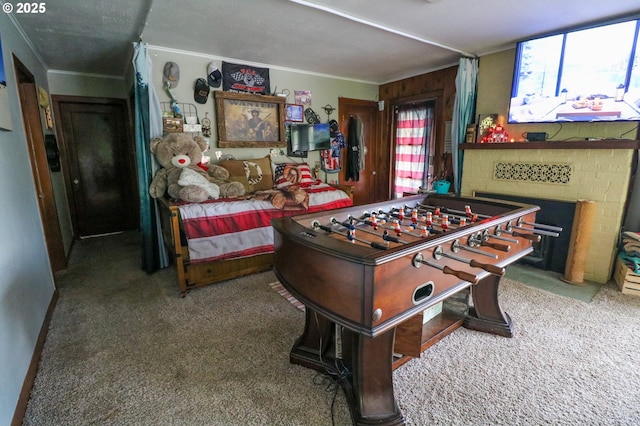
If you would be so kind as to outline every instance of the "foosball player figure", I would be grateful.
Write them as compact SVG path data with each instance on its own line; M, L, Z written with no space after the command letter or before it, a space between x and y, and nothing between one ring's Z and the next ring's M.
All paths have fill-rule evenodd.
M421 229L421 238L425 238L429 236L429 231L428 231L426 226L422 226Z
M418 210L414 208L412 211L411 216L411 220L413 224L416 224L418 221Z
M401 236L402 232L400 222L399 220L395 220L394 223L394 230L396 234L398 237Z
M433 216L432 212L428 211L426 215L426 219L425 222L427 226L428 227L433 225Z
M448 230L450 225L449 221L448 216L447 214L443 214L442 217L441 227L443 230L444 231Z

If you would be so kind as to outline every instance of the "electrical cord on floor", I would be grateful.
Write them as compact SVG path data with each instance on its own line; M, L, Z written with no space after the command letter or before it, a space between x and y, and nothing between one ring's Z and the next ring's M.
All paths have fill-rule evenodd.
M340 389L342 383L350 377L351 373L347 367L343 365L341 360L337 359L335 361L335 369L327 370L326 373L319 373L314 376L313 383L317 385L325 386L325 392L332 394L330 411L332 423L332 426L335 426L335 404L337 397L338 390Z

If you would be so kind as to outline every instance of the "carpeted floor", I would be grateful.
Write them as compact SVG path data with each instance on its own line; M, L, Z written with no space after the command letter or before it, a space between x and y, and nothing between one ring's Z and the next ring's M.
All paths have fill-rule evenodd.
M268 285L277 280L271 271L191 291L184 300L179 296L173 267L150 275L141 271L138 238L136 232L77 242L68 270L57 278L60 297L53 317L24 425L312 425L351 424L343 393L312 371L289 363L289 349L302 330L304 314ZM640 298L623 295L613 286L604 286L590 302L582 302L504 279L500 289L501 304L516 324L513 339L460 329L393 373L397 401L409 425L640 425Z

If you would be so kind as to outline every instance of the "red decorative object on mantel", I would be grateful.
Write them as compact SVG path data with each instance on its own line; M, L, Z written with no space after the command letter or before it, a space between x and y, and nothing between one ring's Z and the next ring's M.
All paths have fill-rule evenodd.
M496 124L496 125L488 128L483 136L482 135L481 143L500 143L513 142L510 138L509 133L503 128L501 124Z

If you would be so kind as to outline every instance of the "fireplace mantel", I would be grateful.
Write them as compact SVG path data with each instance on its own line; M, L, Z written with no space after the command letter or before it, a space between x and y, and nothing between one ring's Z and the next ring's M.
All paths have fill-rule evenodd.
M496 143L463 143L458 147L462 150L473 150L478 149L482 150L513 149L530 149L534 150L541 149L632 149L640 149L640 140L622 139L603 139L601 140L577 141L552 141L530 142Z

